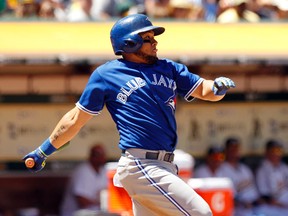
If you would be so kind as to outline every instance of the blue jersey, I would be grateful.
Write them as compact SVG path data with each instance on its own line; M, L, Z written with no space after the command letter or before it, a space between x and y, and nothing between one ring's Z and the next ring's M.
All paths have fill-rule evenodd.
M190 94L199 86L203 79L196 75L188 71L186 66L167 59L162 59L151 65L130 62L122 59L118 59L106 63L98 67L92 74L79 100L75 105L80 109L93 115L99 115L105 104L115 123L120 136L119 149L138 148L153 150L160 150L173 151L177 143L177 130L175 117L176 99L177 93L188 101L192 100Z

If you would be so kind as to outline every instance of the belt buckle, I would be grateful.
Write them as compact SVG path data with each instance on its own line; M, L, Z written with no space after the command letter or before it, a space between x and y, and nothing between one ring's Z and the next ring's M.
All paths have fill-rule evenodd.
M165 161L166 151L162 150L159 150L158 157L157 159L163 161Z
M159 160L160 160L168 162L172 162L174 159L174 153L172 153L164 151L160 150L162 151L159 151L158 161Z
M164 156L163 160L167 162L172 162L174 159L174 154L172 153L166 153Z

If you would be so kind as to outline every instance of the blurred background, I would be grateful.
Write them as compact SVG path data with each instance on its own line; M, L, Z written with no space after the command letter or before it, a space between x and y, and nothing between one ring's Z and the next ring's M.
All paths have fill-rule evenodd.
M284 146L284 161L287 162L288 136L288 47L287 39L288 31L288 0L282 0L56 0L0 0L0 212L4 215L12 215L24 208L35 207L41 210L41 215L57 215L59 211L59 204L62 198L65 185L71 172L78 163L86 159L90 146L97 142L103 143L107 153L108 161L116 161L121 155L117 145L119 137L115 127L106 109L98 116L92 119L71 142L69 147L50 157L45 170L36 174L28 173L21 159L26 154L37 147L51 132L55 125L65 112L74 106L94 69L108 60L115 59L110 42L109 35L111 27L118 18L135 13L146 13L155 25L164 26L167 32L158 37L158 57L169 58L187 65L190 71L208 79L214 79L220 76L226 76L234 80L237 87L231 90L221 102L211 103L195 100L189 104L178 98L176 116L178 123L179 141L178 148L184 150L195 158L195 166L203 160L207 147L213 145L222 145L228 137L235 136L241 139L242 143L241 153L247 164L254 169L264 152L265 144L271 138L281 141Z

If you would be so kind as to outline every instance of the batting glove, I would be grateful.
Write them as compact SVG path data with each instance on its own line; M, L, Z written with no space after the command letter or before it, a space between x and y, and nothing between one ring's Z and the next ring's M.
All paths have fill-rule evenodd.
M33 167L29 168L27 167L30 171L35 172L37 172L43 169L46 163L47 156L43 153L40 147L37 148L37 149L26 155L23 159L24 160L29 159L27 158L32 158L34 161L35 165Z
M47 157L57 150L50 142L49 137L48 139L44 141L42 145L35 150L26 155L23 159L25 161L27 160L25 159L31 158L33 159L35 164L34 165L33 167L26 167L32 172L37 172L41 170L45 167Z
M231 88L235 88L235 84L234 83L231 79L224 77L219 77L214 80L214 84L212 88L212 90L214 93L214 95L220 95L218 96L225 95L227 91L227 90Z

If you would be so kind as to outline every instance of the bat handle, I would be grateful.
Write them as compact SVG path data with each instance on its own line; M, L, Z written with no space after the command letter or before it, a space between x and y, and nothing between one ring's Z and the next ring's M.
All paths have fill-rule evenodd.
M35 162L33 158L28 158L25 160L25 164L27 168L33 168L35 164Z

